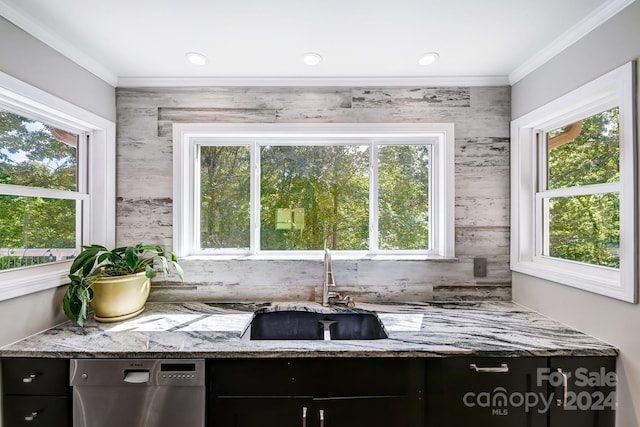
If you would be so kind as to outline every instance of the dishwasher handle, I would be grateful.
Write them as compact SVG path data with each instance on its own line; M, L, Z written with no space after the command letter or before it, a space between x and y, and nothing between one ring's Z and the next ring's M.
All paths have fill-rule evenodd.
M150 373L148 369L135 369L131 370L124 370L124 382L135 384L148 383L150 379Z

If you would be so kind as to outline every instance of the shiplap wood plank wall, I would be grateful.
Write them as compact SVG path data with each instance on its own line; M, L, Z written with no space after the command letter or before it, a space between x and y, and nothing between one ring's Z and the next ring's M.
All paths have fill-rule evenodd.
M488 299L510 300L509 239L509 147L510 87L387 88L309 87L195 87L191 88L121 88L117 90L117 241L119 245L141 242L156 243L172 248L172 124L181 122L266 123L408 123L455 122L455 188L456 260L441 261L339 260L333 263L338 290L355 296L357 301L414 301ZM182 261L186 274L186 282L154 282L151 299L158 301L231 301L318 300L321 294L322 262L310 260L289 261L243 260L194 260ZM473 257L485 257L489 261L487 278L473 279Z

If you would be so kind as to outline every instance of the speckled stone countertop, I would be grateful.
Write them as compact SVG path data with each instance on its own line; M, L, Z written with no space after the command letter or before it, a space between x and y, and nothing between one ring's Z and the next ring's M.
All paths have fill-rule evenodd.
M280 310L293 308L310 311L337 312L355 310L344 307L325 308L313 303L231 304L191 303L148 303L144 312L135 318L117 323L99 323L92 319L82 328L70 322L65 323L0 349L0 357L105 358L218 358L319 357L437 357L463 355L494 356L609 356L618 354L616 348L514 303L502 302L489 302L357 304L356 310L368 310L376 312L389 334L389 338L377 340L323 341L301 340L249 340L241 338L241 334L251 320L255 310Z

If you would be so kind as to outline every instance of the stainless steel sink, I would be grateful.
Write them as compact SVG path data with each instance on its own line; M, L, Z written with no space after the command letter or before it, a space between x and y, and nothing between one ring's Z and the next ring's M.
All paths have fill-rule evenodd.
M264 309L256 312L250 324L243 333L242 338L253 340L369 340L388 338L388 334L377 315L373 312L359 311L338 312L334 313L294 310L286 310L270 311Z

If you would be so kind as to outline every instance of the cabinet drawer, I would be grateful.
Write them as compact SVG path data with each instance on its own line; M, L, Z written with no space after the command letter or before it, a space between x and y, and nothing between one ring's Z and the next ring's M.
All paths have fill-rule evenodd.
M58 396L9 396L5 395L3 405L3 423L4 427L34 426L45 427L63 427L70 426L70 421L68 417L70 400L66 397Z
M314 396L385 395L405 395L409 393L415 377L421 372L422 364L410 359L386 359L382 358L360 359L322 359L240 359L216 360L209 365L209 381L214 395L238 396L270 396L295 395Z
M19 395L67 395L69 384L68 361L63 359L11 358L6 358L2 360L2 389L4 394Z

